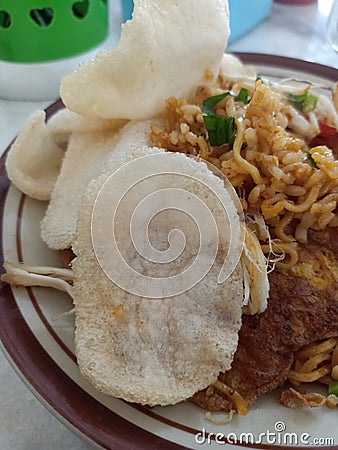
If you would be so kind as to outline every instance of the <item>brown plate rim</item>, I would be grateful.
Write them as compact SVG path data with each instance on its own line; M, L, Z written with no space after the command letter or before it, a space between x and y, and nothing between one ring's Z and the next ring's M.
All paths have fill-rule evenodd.
M0 281L0 315L1 319L0 338L5 354L27 385L48 408L79 434L100 447L113 450L118 449L182 449L186 448L149 432L122 418L97 401L72 380L66 374L54 361L37 340L22 315L11 289L7 284ZM248 64L285 69L297 70L333 81L338 80L338 70L332 67L288 57L255 53L235 53L244 63ZM10 185L5 168L5 161L10 145L5 151L0 160L0 256L2 264L4 258L3 245L3 217L8 189ZM47 119L64 106L60 99L46 109ZM338 449L338 445L332 447L319 447L323 449ZM285 449L290 447L277 447Z

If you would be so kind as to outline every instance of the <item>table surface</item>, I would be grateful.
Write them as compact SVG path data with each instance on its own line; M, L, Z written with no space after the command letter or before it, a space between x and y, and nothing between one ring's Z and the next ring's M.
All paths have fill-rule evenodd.
M270 16L253 30L228 47L228 51L264 53L292 57L319 63L338 68L338 55L331 49L326 40L325 31L332 0L318 0L318 3L305 6L294 6L278 4L273 4ZM56 419L33 395L17 375L5 357L0 353L0 450L34 450L38 449L51 450L62 450L66 449L81 450L93 448ZM48 105L51 99L41 102L28 102L4 100L0 98L0 148L5 149L14 137L29 114L35 110ZM118 39L119 29L118 25L120 14L119 6L112 6L112 30L110 38L110 46L114 45Z

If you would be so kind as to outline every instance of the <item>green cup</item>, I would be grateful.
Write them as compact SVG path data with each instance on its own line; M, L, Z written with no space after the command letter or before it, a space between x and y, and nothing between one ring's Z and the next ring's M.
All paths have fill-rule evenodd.
M71 57L85 52L97 46L108 37L108 0L0 0L0 60L18 63L25 63L53 61Z

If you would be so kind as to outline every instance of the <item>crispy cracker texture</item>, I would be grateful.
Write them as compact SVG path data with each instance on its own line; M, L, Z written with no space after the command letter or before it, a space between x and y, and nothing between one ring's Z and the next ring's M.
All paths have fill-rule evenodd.
M45 216L41 224L41 237L51 249L62 250L72 246L81 199L88 183L102 173L116 170L127 153L140 146L146 145L150 143L149 133L151 121L134 121L126 124L121 128L86 133L82 131L72 133L69 139L68 147L62 162L61 170L56 182Z
M229 34L229 13L227 1L221 0L204 1L188 0L135 0L133 18L123 25L120 40L113 50L100 52L96 58L79 67L77 71L64 78L61 87L61 96L68 109L90 117L138 119L150 118L161 112L165 100L171 96L185 96L205 80L206 73L212 76L217 75Z
M53 190L55 182L58 176L64 155L64 151L57 145L48 133L45 122L45 112L39 109L29 117L25 123L18 137L12 145L6 161L6 168L8 176L15 186L21 191L32 198L39 200L49 200Z
M73 263L74 275L74 302L76 310L76 325L75 340L77 359L81 373L99 390L107 394L130 401L153 406L173 404L187 399L216 380L219 372L229 369L237 346L238 334L241 324L241 309L243 297L242 271L239 265L223 284L216 283L224 254L217 256L214 266L200 282L188 291L170 298L150 299L133 295L121 289L106 276L98 262L92 245L91 226L92 213L97 196L109 175L102 175L89 184L79 215L74 248L76 257ZM204 164L189 161L194 170L204 171L204 179L209 182L216 178L204 168ZM183 162L188 159L185 155L175 154ZM127 254L132 255L132 248L125 247ZM165 158L170 158L173 154L164 153ZM216 188L221 184L217 178ZM147 154L153 150L146 148Z

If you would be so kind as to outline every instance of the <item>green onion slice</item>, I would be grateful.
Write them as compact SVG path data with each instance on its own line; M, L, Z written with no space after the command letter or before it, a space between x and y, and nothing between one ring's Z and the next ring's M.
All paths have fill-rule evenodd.
M225 93L210 97L203 101L203 111L205 115L203 117L204 122L208 135L209 141L212 146L219 146L223 144L229 144L232 148L236 135L236 126L234 117L230 117L226 119L215 114L213 110L216 105L225 98L232 95L229 91ZM249 102L248 90L243 87L235 98L236 101L240 101L246 104Z
M292 104L295 107L300 111L305 114L309 113L315 110L317 105L318 98L309 92L307 92L301 95L297 95L289 94L288 97L289 100Z
M203 112L208 115L215 115L213 109L216 105L217 104L225 98L231 95L230 92L225 92L225 93L210 97L203 101Z
M328 391L329 394L333 394L337 396L338 396L338 381L332 381L329 386Z
M313 158L312 154L309 152L305 153L307 154L307 158L310 162L311 166L318 169L318 167L314 159Z
M232 147L235 139L236 131L235 121L234 117L230 117L226 119L216 115L209 115L203 117L205 126L207 130L210 144L213 146L219 146L223 144L228 144Z
M240 101L244 103L244 104L248 104L249 102L249 96L248 89L242 87L239 93L236 97L236 101Z

